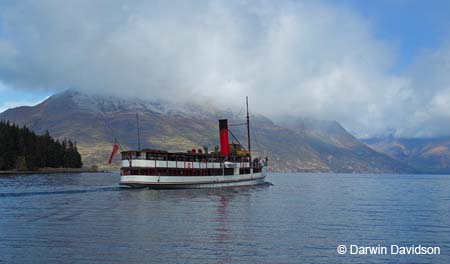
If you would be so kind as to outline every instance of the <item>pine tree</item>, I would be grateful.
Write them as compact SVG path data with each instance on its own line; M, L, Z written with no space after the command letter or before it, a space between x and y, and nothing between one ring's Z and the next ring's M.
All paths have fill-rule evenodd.
M83 164L82 161L80 153L78 151L77 146L75 141L74 144L74 162L73 167L76 168L81 168Z
M0 121L0 170L9 170L20 167L20 169L35 169L43 167L73 167L78 168L82 166L81 157L75 143L70 140L64 139L61 143L57 140L54 140L47 131L42 135L38 136L27 127L25 125L21 128L7 121Z

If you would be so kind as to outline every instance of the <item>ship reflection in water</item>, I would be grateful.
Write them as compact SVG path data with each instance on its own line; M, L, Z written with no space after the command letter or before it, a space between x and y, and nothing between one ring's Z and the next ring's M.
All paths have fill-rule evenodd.
M171 190L127 189L116 186L120 174L85 174L11 176L0 178L0 262L11 263L185 263L363 263L369 261L373 263L448 263L450 248L450 177L441 175L390 175L272 174L266 179L274 184L222 189L193 189ZM388 245L392 244L440 246L442 254L435 256L354 256L337 254L335 246L351 243L358 245Z
M229 202L229 198L225 196L220 197L220 202L217 209L217 221L220 225L216 230L218 233L218 240L219 244L226 244L231 241L230 240L231 236L227 223L228 218L227 217L227 207Z

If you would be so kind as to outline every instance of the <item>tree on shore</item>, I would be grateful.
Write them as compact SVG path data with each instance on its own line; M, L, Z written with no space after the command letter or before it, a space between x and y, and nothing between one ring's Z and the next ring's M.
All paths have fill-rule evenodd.
M33 170L39 168L46 167L61 168L80 168L82 165L81 156L77 148L76 143L69 139L65 139L61 142L53 139L47 130L43 135L37 135L26 126L20 127L7 121L0 121L0 170L25 169Z

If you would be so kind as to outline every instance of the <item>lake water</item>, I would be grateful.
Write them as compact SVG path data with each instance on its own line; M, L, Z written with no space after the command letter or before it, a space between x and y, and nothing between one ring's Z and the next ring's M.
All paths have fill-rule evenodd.
M267 185L224 189L168 190L126 189L118 187L119 174L115 173L79 174L23 175L0 177L0 262L9 263L450 263L450 175L379 175L345 174L270 174ZM351 245L364 246L432 246L440 248L440 255L358 255L349 253ZM345 245L348 249L347 254L339 255L336 249L338 245Z

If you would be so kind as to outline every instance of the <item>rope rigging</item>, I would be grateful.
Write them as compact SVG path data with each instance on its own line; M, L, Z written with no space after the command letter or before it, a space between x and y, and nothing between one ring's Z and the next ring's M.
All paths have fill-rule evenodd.
M118 144L120 151L123 151L123 149L120 143L117 139L115 135L114 131L110 123L106 113L103 107L103 105L102 105L99 107L103 117L105 125L105 128L108 130L107 133L109 132L109 133L111 137L111 141L113 145L116 144Z

